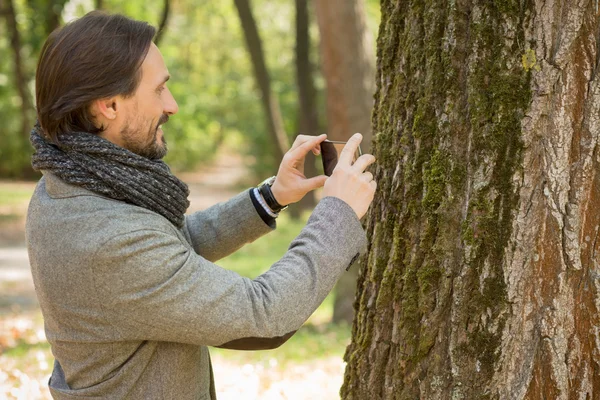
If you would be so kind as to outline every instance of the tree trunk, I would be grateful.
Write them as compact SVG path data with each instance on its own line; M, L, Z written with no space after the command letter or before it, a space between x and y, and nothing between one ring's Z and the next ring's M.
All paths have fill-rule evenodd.
M22 46L20 33L17 26L16 12L14 7L13 0L0 0L0 10L6 21L9 40L13 55L14 81L21 103L21 129L23 138L28 141L30 131L33 127L32 118L34 111L31 99L31 95L28 86L28 81L21 53Z
M377 87L373 117L375 140L377 195L368 217L369 250L361 265L352 340L344 358L348 362L341 394L344 399L600 399L600 264L596 261L600 250L600 146L599 10L597 1L533 0L495 2L480 0L382 1L382 23L378 40Z
M366 17L363 0L315 0L317 20L319 27L322 70L325 78L327 91L327 106L328 136L331 140L347 140L353 133L360 132L365 136L361 148L368 152L371 146L371 129L370 118L373 105L374 83L374 67L373 40L366 26Z
M255 21L251 11L249 0L234 0L235 5L239 15L247 47L250 55L257 84L261 93L261 98L266 118L266 125L273 143L277 166L281 161L283 156L290 146L283 124L280 108L277 99L272 93L269 73L266 67L261 41Z
M316 100L316 90L313 77L313 70L310 58L311 41L310 40L309 30L310 22L308 8L308 0L295 0L296 10L296 79L298 88L299 110L299 134L315 135L319 135L319 121ZM303 210L313 209L316 203L314 192L310 191L300 202L290 208L292 217L298 218ZM305 175L308 177L317 176L317 171L315 164L316 160L312 152L309 152L305 160Z
M155 45L159 45L161 41L165 31L170 13L170 0L164 0L163 9L161 14L161 18L154 41Z
M50 35L53 31L59 27L61 23L61 17L62 13L66 0L58 0L60 1L52 0L48 0L46 5L47 7L47 11L45 14L45 19L46 35Z
M352 323L354 316L354 304L356 296L357 281L358 275L358 268L354 265L349 271L342 275L336 284L335 289L335 293L333 309L332 322L335 323L346 322L348 325Z
M328 139L346 141L356 132L362 133L364 137L361 147L365 152L371 149L371 115L375 82L373 44L372 38L366 26L366 18L363 0L316 0L315 4L321 39L321 49L322 69L327 89L327 103ZM333 322L345 321L351 323L354 316L353 305L356 289L357 270L353 268L350 272L342 276L335 289Z
M104 8L104 0L95 0L95 9L98 10L103 10Z

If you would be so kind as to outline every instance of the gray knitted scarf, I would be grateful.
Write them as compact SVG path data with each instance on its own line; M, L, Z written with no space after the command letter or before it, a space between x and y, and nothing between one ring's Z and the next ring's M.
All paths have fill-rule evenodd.
M189 191L188 186L172 174L167 164L160 160L152 160L138 155L96 135L82 132L59 135L59 145L52 144L41 135L41 129L37 125L31 132L30 139L35 151L32 157L32 165L35 170L51 172L67 183L84 188L93 192L142 207L162 215L179 228L183 227L185 213L189 205L188 197Z

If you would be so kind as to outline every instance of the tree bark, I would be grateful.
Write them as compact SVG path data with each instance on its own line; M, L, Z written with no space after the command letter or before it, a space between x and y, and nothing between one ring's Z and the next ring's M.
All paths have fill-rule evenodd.
M313 77L313 68L310 59L310 54L311 44L309 31L310 21L308 7L308 0L295 0L296 12L296 78L298 90L299 108L299 134L316 135L320 134L319 125L319 119L316 101L316 90ZM314 193L311 191L299 202L290 209L292 217L298 218L303 210L313 209L316 204ZM305 160L305 175L308 177L317 176L317 171L315 164L316 160L312 152L309 152Z
M284 127L279 104L276 97L272 94L270 78L265 62L262 44L254 18L251 9L249 0L234 0L235 5L239 15L248 51L251 57L255 78L261 94L261 99L265 113L267 129L273 142L273 148L278 166L281 161L283 156L290 146Z
M345 355L347 366L341 396L345 399L600 399L600 265L597 260L600 249L600 145L599 7L596 1L536 0L493 2L482 0L383 1L378 45L377 86L373 119L378 190L367 220L370 247L361 264L352 341Z
M369 151L371 144L371 125L370 121L375 83L373 44L373 39L366 26L366 17L363 0L315 0L317 19L321 38L320 42L322 70L325 78L327 91L327 106L328 136L331 140L347 140L353 133L360 132L365 137L361 146L364 151Z
M167 25L170 12L170 0L164 0L163 9L161 16L161 20L160 20L156 35L154 39L154 43L158 46L164 34Z
M0 10L5 19L11 48L13 56L14 81L21 103L21 125L22 137L28 141L30 131L33 127L32 118L34 111L31 99L31 95L28 86L28 81L21 53L22 46L20 33L17 26L16 12L14 7L13 0L0 0Z
M366 17L363 0L316 0L315 4L321 39L321 50L322 70L326 81L328 133L328 139L346 141L356 132L362 133L364 138L361 147L365 152L371 149L371 115L375 82L373 44L373 40L366 26ZM354 316L353 305L356 289L357 271L353 270L342 276L335 289L333 322L352 322Z

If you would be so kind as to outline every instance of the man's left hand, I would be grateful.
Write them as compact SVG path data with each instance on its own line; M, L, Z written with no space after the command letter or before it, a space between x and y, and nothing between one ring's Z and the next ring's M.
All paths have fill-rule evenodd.
M308 192L323 186L328 177L323 175L310 178L306 178L304 174L304 169L305 157L311 149L315 155L320 154L320 144L328 137L324 134L318 136L298 135L295 140L291 148L284 156L278 171L275 181L271 188L276 201L283 206L296 202L303 198Z

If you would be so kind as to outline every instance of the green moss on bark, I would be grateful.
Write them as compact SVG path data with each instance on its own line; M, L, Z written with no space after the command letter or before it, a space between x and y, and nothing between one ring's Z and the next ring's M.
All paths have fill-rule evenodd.
M402 1L382 0L382 22L378 44L378 87L373 118L375 136L374 149L378 164L375 174L379 187L367 224L367 232L376 233L359 281L360 299L348 354L352 354L341 393L343 398L429 398L437 388L471 398L482 398L497 361L506 305L506 290L502 267L518 199L518 188L514 187L513 176L520 170L522 161L521 121L530 101L530 68L523 68L522 60L526 21L533 13L533 4L529 1L486 2ZM450 355L450 337L459 338Z

